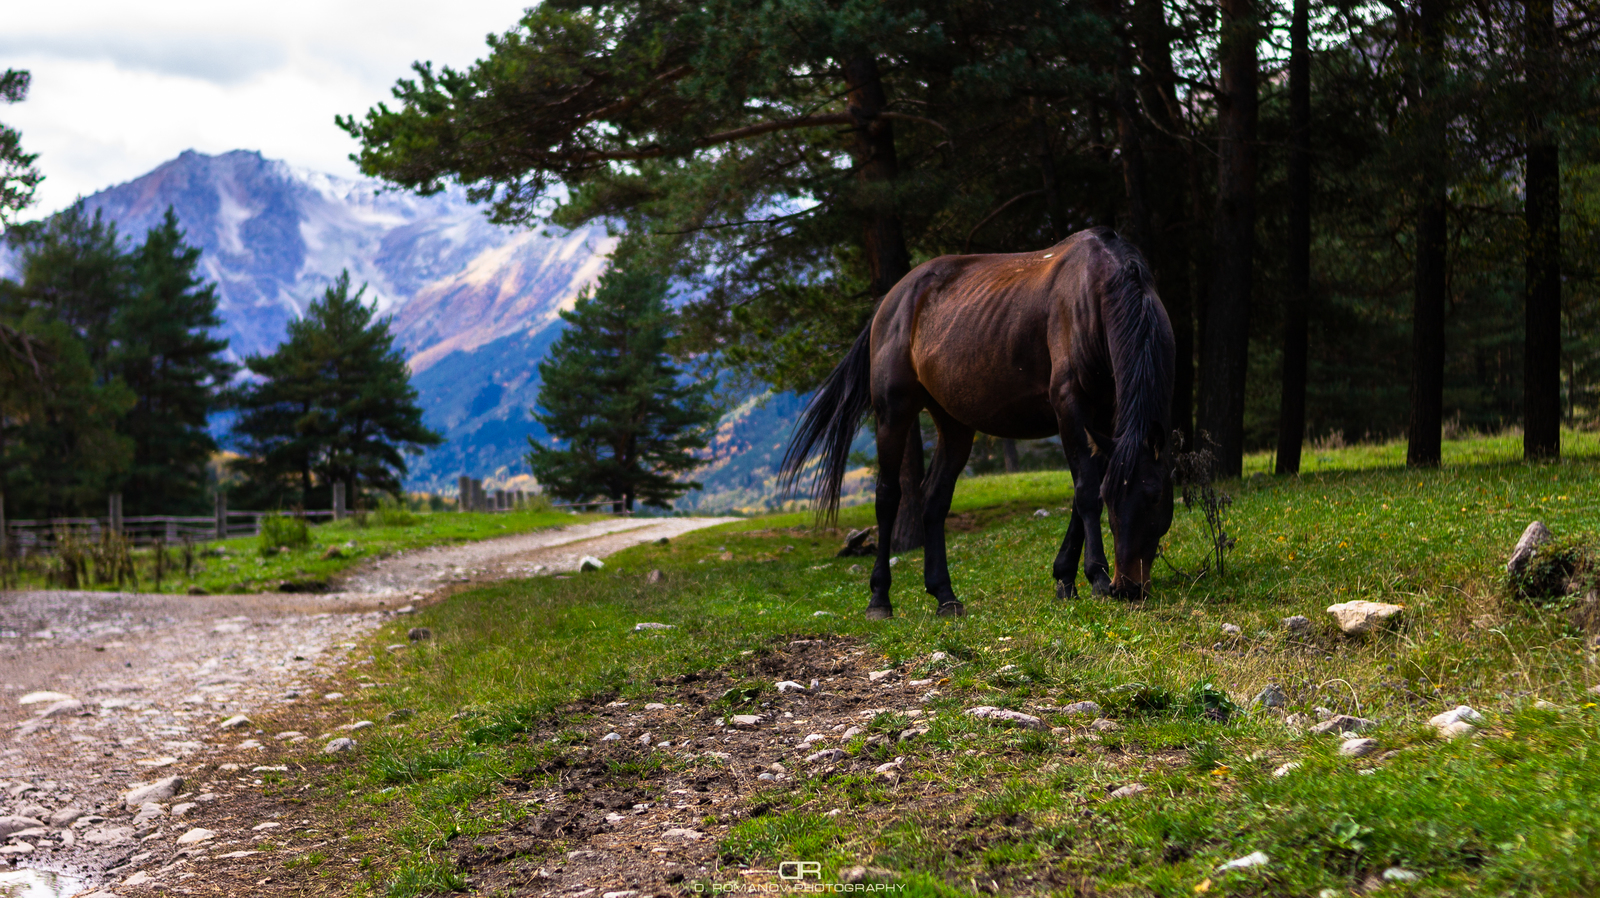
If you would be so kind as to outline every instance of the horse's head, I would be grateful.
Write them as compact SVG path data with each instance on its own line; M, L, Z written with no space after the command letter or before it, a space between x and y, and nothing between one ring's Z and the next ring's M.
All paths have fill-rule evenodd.
M1114 543L1114 563L1112 594L1121 598L1142 598L1147 595L1160 540L1169 531L1173 513L1173 492L1167 449L1159 428L1154 433L1129 446L1118 445L1102 487L1102 495L1108 515Z

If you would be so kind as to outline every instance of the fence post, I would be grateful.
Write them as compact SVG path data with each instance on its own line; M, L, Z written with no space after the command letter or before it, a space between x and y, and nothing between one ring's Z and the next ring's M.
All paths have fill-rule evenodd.
M110 532L119 536L122 532L122 495L118 493L111 493L109 499L108 513Z
M494 511L504 511L506 508L506 491L502 489L498 489L494 491Z
M345 483L336 481L332 485L333 516L335 521L343 520L346 514L345 501Z
M215 518L214 538L218 540L223 540L227 538L227 506L225 493L219 488L215 494L214 514Z

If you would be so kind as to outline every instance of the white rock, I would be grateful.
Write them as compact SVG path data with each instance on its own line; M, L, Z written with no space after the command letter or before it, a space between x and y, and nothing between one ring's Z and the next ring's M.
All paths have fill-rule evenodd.
M1223 623L1220 629L1224 636L1231 637L1237 637L1242 635L1242 629L1236 625L1229 623Z
M1047 509L1039 508L1033 513L1033 517L1037 519L1047 518L1051 515Z
M798 682L790 680L782 681L776 683L776 688L779 693L800 692L806 691L806 687L802 684Z
M945 661L948 657L947 653L940 651L936 651L931 654L929 658L930 662L936 662L934 663Z
M599 558L592 556L584 556L580 559L579 566L579 570L583 572L599 570L604 567L604 563Z
M1046 729L1046 725L1040 718L1021 712L990 706L981 706L966 710L965 714L976 718L1002 722L1013 723L1031 729Z
M52 703L36 715L40 718L50 718L72 716L76 716L84 712L85 707L81 701L73 698L69 698Z
M603 742L616 741L620 741L622 738L618 732L610 732L600 739Z
M1458 722L1464 722L1475 725L1484 723L1483 716L1466 704L1434 716L1428 722L1430 726L1441 730L1445 727Z
M198 805L194 802L185 802L174 805L170 813L172 817L176 818L185 816L190 811Z
M1533 521L1525 529L1514 549L1506 565L1506 571L1510 574L1520 573L1527 563L1536 553L1537 548L1553 538L1548 528L1541 521Z
M874 671L869 672L869 682L877 682L894 674L895 670L890 669Z
M247 716L241 715L235 715L223 721L219 724L219 728L224 729L231 729L249 726L252 722Z
M1301 767L1301 762L1297 761L1292 761L1284 764L1275 769L1272 775L1278 779Z
M1447 740L1452 740L1464 736L1469 736L1478 732L1478 728L1464 720L1459 720L1438 729L1438 735Z
M68 807L57 810L50 815L47 822L52 826L58 828L68 826L85 814L83 810L73 807Z
M63 693L47 691L27 693L18 700L18 705L49 704L74 699L74 696Z
M200 828L193 828L176 839L176 844L181 845L186 845L199 843L216 837L217 833L208 829Z
M1069 715L1084 715L1094 717L1100 716L1102 712L1102 708L1095 701L1078 701L1070 704L1061 709L1061 713Z
M180 775L159 780L153 783L134 788L124 793L123 798L126 807L131 810L136 810L148 802L165 802L170 800L181 790L184 780Z
M1382 877L1385 881L1392 882L1414 882L1418 881L1422 878L1420 874L1398 867L1389 867L1382 872Z
M807 756L805 760L809 763L815 764L820 763L831 763L841 761L848 757L847 753L842 750L834 748L822 750Z
M666 630L675 629L674 625L656 622L641 622L635 624L633 630L637 632L655 630Z
M1379 744L1376 739L1361 737L1347 739L1342 742L1338 752L1342 756L1356 758L1364 757L1373 753L1378 750Z
M1109 793L1110 798L1117 799L1131 797L1147 791L1147 787L1143 784L1139 783L1134 783L1121 787Z
M338 754L353 751L356 747L356 742L352 739L345 737L332 740L325 747L323 751L327 754Z
M825 611L817 611L813 612L813 617L829 617L834 616L831 612Z
M874 771L877 775L893 775L899 770L903 763L904 757L898 757L893 761L877 766Z
M683 828L673 828L665 831L662 835L662 839L668 841L679 841L690 842L697 841L704 837L703 833L691 829Z
M1348 634L1357 635L1367 633L1389 618L1403 611L1403 606L1385 603L1358 600L1329 606L1326 611L1333 616L1341 630Z
M663 703L647 703L644 707L644 711L666 711L668 706Z
M761 715L734 715L728 719L732 725L739 728L751 728L760 724L762 720Z
M25 830L42 826L44 821L31 817L16 815L0 817L0 839L8 838L14 834Z
M1256 851L1244 856L1230 861L1218 867L1217 872L1252 868L1266 865L1270 860L1264 852Z
M152 876L146 871L137 871L122 882L123 886L137 886L144 885L152 881Z
M269 821L258 824L252 828L252 831L258 832L273 829L280 828L281 824L277 822Z

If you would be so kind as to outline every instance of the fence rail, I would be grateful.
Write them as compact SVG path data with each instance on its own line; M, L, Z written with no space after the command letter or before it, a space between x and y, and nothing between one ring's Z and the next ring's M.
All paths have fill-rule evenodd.
M138 516L121 518L119 529L133 546L150 546L160 541L170 546L187 541L196 543L259 534L261 520L272 513L311 520L335 518L332 510L268 512L228 510L222 513L223 526L219 528L219 516ZM5 522L5 541L10 551L49 552L54 551L59 533L70 532L96 541L113 528L112 518L73 517L67 518L9 520Z

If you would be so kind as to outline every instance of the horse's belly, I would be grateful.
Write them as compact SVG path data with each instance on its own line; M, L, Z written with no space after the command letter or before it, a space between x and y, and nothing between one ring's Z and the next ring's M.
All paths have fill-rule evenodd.
M1058 434L1058 423L1053 410L1043 396L1023 397L1006 404L987 403L975 404L956 403L952 406L941 401L940 406L958 420L982 433L1001 438L1018 439L1042 439Z

